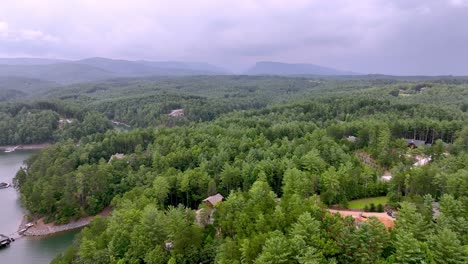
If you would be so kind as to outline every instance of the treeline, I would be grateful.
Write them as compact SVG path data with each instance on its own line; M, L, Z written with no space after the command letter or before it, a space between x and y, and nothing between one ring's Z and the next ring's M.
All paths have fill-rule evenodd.
M273 104L283 108L285 101L291 109L302 109L308 115L313 115L315 121L335 119L345 121L352 121L365 116L385 113L385 119L393 113L392 119L411 119L397 133L402 137L421 139L432 143L439 138L446 142L453 142L453 132L461 127L453 121L462 120L468 108L468 86L464 84L454 85L442 84L436 81L416 83L408 82L361 80L330 80L302 78L256 76L196 76L197 77L159 78L153 80L131 79L121 79L98 83L80 84L57 88L36 95L43 99L27 102L23 101L5 102L0 104L0 112L3 117L0 132L3 144L23 144L72 138L76 139L87 134L76 128L88 113L96 112L104 115L107 119L125 123L133 127L173 126L210 121L224 114L235 111L253 109L274 109ZM18 116L20 112L28 112L41 113L49 110L63 118L72 118L79 121L71 133L62 133L56 121L40 118L46 123L18 125L22 116ZM173 118L167 115L173 110L183 108L186 116L178 118ZM321 101L315 105L299 103L302 98L314 98ZM23 128L31 132L28 138L13 134ZM433 120L451 122L438 127L428 123ZM29 129L37 125L50 128L45 133L43 128L38 131ZM394 91L405 91L405 96L395 96L390 93ZM353 102L351 98L360 98L359 102ZM312 114L310 110L319 111ZM303 114L295 111L299 115Z
M48 216L53 220L63 222L71 218L95 213L109 204L112 198L137 186L151 184L157 174L165 177L168 188L168 197L164 204L177 206L180 202L188 207L196 208L202 199L210 193L220 192L224 195L235 189L249 190L261 171L265 173L268 183L277 195L281 197L283 177L288 169L294 168L309 176L310 192L320 194L323 202L327 204L340 203L346 205L347 200L387 194L388 185L378 180L382 169L389 169L401 163L411 165L413 160L404 158L407 147L406 142L397 134L393 136L391 128L402 120L387 121L374 119L372 115L360 115L361 119L349 122L336 121L343 113L334 109L343 107L343 101L334 104L312 101L307 105L280 107L264 110L233 114L212 122L173 128L159 128L155 130L139 130L123 133L112 131L83 138L77 147L73 141L64 142L48 150L46 154L35 156L27 162L27 172L20 172L16 180L27 208L33 213ZM440 157L443 151L461 152L467 146L460 139L454 148L438 144L426 149L427 154L436 154ZM363 166L353 151L364 151L374 158L379 167ZM123 153L127 155L126 161L107 162L114 153ZM351 143L344 138L352 132L356 133L358 141ZM350 105L365 102L380 107L376 102L363 99L362 101L349 101ZM452 131L464 139L465 130ZM321 112L329 114L328 120L322 116ZM100 131L86 131L86 134Z
M75 244L66 252L55 259L52 263L116 263L121 262L138 263L354 263L465 263L468 256L465 247L468 242L466 228L458 225L468 217L467 198L455 199L448 194L440 198L440 213L434 223L431 203L433 197L427 196L419 209L413 203L403 202L401 206L395 228L388 231L375 217L359 224L351 217L345 218L326 212L317 197L294 191L287 181L294 183L294 178L285 179L283 196L279 202L265 179L260 177L247 192L233 191L224 203L219 205L215 213L215 223L203 228L196 223L194 212L182 207L171 207L164 209L160 207L154 194L141 188L135 189L116 201L113 215L108 219L98 218L80 234Z
M59 115L55 112L49 110L43 111L29 111L24 109L14 116L0 112L0 145L8 145L23 144L40 143L52 141L54 138L54 134L58 127Z
M71 123L66 122L64 117L60 123L61 117L59 113L49 109L43 110L39 108L29 107L23 107L20 111L10 115L10 111L4 112L0 112L0 145L37 144L35 143L53 142L64 139L72 139L77 140L84 136L96 133L102 133L113 128L111 121L101 114L96 112L91 112L85 113L82 119L69 119Z
M37 216L47 216L47 220L64 223L71 219L95 214L109 205L115 208L108 220L99 218L79 236L75 244L63 255L56 258L55 263L463 263L467 260L468 229L466 224L468 217L468 130L466 113L457 108L417 100L419 95L439 89L437 84L412 96L411 100L390 95L379 97L379 92L392 90L393 86L365 88L366 83L357 82L331 82L327 88L341 86L313 98L277 103L258 109L225 114L208 122L187 122L178 126L137 129L127 132L86 130L78 143L73 140L64 141L31 157L15 179L23 203L31 213ZM350 199L388 195L390 206L399 210L395 229L388 230L375 218L362 223L328 213L326 207L338 204L345 208ZM197 223L197 214L192 210L200 208L198 221L209 213L201 204L204 198L220 192L227 200L218 205L213 216L214 222ZM421 139L433 145L409 149L404 138ZM413 167L415 155L432 156L429 165ZM392 170L393 178L389 183L379 180L384 170ZM151 103L142 99L141 107L125 106L136 113ZM428 97L433 99L449 91L442 86L443 93L434 92ZM122 159L109 160L116 152L125 154ZM192 102L206 99L188 96L184 98ZM114 107L111 97L108 107ZM150 111L160 111L157 106Z
M30 101L8 101L0 104L0 144L6 145L51 142L71 138L77 140L81 137L97 132L103 132L103 128L111 129L109 121L99 117L97 121L101 121L103 125L91 129L85 119L97 118L96 112L102 114L107 119L125 123L133 127L144 127L186 125L194 122L209 121L223 114L237 110L262 108L280 98L288 98L290 93L297 94L317 85L300 79L276 77L232 77L195 77L159 78L155 81L136 79L122 79L100 83L80 84L67 87L56 88L37 95L41 99ZM184 116L179 118L173 118L168 115L173 109L184 109ZM72 124L59 125L59 118L77 120ZM20 131L28 131L28 135L22 135ZM27 120L25 113L30 114Z

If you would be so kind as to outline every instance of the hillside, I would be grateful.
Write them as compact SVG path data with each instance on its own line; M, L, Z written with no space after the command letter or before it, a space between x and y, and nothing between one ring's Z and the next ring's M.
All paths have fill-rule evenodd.
M45 65L0 65L0 77L21 77L37 79L65 84L102 80L117 77L117 75L111 72L98 68L87 65L67 62L68 63L60 63Z
M209 75L226 74L225 70L207 63L195 62L179 62L173 61L165 62L120 60L97 57L74 61L66 61L50 59L19 58L11 59L4 59L0 58L0 77L17 77L37 79L64 84L69 84L99 81L113 78L134 77L165 76Z
M393 263L409 241L417 246L427 241L426 255L438 257L437 263L443 263L436 254L449 246L450 252L458 252L449 263L464 263L467 241L466 215L468 176L467 85L423 82L344 81L273 76L192 76L182 78L168 77L152 80L120 80L74 85L50 94L61 98L20 105L4 104L0 120L0 143L54 141L58 143L27 159L25 168L18 172L14 181L21 195L21 201L33 217L43 217L58 224L97 214L112 205L113 211L107 219L98 217L81 234L66 253L57 257L53 263L238 263L250 257L249 263ZM380 201L376 208L398 210L394 231L388 232L381 218L372 218L370 213L353 212L355 218L329 214L328 207L352 207L361 199ZM131 124L131 129L124 131L113 129L110 119ZM413 166L416 156L431 157L431 162L420 167ZM223 202L205 204L206 198L220 193L224 198ZM375 167L363 162L356 153L364 153L375 162ZM405 139L419 140L428 143L412 149ZM184 108L184 116L173 117L168 115L171 110ZM389 183L379 178L386 169L393 173ZM63 115L74 121L61 127L57 125ZM441 214L433 216L433 205L438 200ZM280 252L282 261L271 258ZM394 218L382 213L393 225ZM423 256L413 263L423 263Z
M170 75L197 75L206 74L211 75L217 72L210 70L209 66L202 64L199 66L188 63L180 62L162 62L140 61L117 60L104 58L90 58L76 61L76 63L87 65L108 71L123 77L136 77L147 76ZM216 67L210 66L214 69Z
M67 62L67 60L54 59L42 58L0 58L0 64L11 65L47 65Z
M41 80L41 79L28 78L11 76L4 76L0 78L0 91L5 90L15 90L27 93L28 94L35 92L45 91L45 90L59 86L59 84L54 82Z
M49 89L59 86L57 83L43 80L37 79L18 77L7 77L3 76L5 77L0 77L0 101L4 101L16 99L23 99L27 98L31 95L41 93Z
M245 74L254 75L354 75L354 73L347 71L343 71L335 69L312 64L292 64L288 63L276 62L262 61L264 62L258 62L251 68Z

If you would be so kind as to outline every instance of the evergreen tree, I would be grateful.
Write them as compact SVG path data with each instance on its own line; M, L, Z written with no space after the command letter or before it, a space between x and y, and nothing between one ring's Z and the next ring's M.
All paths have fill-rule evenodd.
M428 241L429 247L431 250L435 263L452 264L460 264L468 262L468 253L457 237L456 233L455 233L448 229L444 228L435 234L429 237Z
M416 264L423 263L426 258L425 252L423 248L422 243L415 238L412 233L404 231L398 230L396 234L395 240L392 242L395 248L395 252L393 256L395 263L408 264Z

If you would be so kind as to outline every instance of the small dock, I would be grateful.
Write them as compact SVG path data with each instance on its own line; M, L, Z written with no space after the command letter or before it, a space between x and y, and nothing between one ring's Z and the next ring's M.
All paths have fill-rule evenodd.
M10 243L14 241L14 239L4 235L0 234L0 248L2 248L6 247L10 245Z
M22 225L21 229L12 234L8 235L9 236L1 234L0 235L0 249L3 248L8 247L11 243L20 238L23 237L25 232L35 224L32 223L26 223L28 224Z
M16 149L17 149L21 146L19 145L17 146L7 148L4 152L6 153L10 153L16 151Z

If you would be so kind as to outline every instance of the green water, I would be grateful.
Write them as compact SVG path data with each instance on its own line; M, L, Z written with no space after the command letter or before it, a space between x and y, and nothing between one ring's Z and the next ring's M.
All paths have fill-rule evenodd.
M67 247L71 244L74 237L79 231L71 231L44 238L30 238L24 237L19 239L14 242L7 248L0 249L0 263L31 264L36 264L49 263L57 253L65 251ZM18 194L12 187L7 189L0 189L0 234L10 235L16 231L21 221L24 212L20 205ZM22 165L24 160L33 152L29 151L16 151L12 153L0 152L0 182L4 182L11 183L13 178L17 171Z

